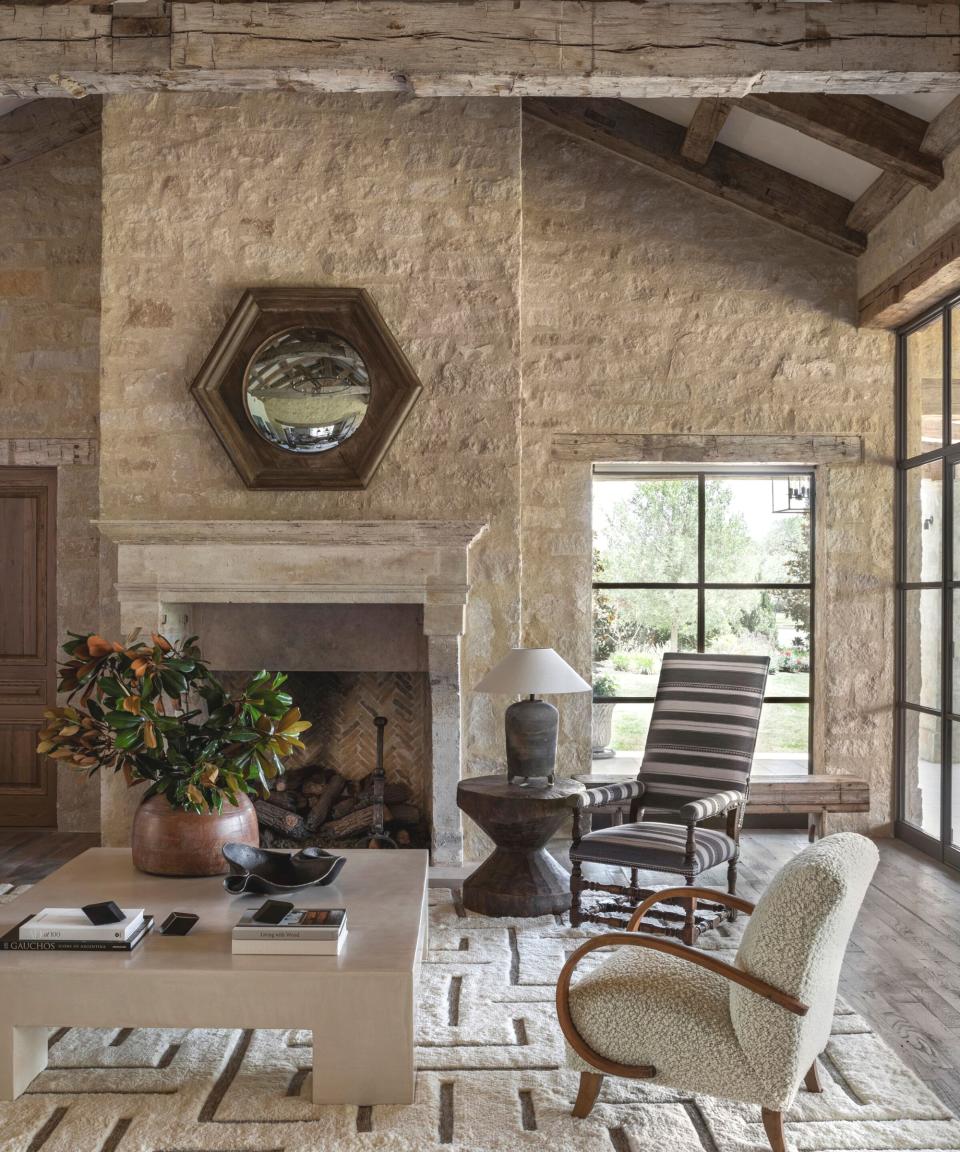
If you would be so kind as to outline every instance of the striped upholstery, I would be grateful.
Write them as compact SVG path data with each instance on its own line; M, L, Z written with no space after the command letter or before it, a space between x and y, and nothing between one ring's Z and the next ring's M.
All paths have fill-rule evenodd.
M669 653L664 656L640 777L644 785L644 801L652 807L678 809L691 802L732 790L743 795L747 789L770 659L761 656L681 653Z
M607 805L627 802L640 796L643 792L643 784L638 780L628 780L620 782L610 782L601 786L587 787L584 791L574 794L570 799L571 806L577 808L599 807Z
M687 826L683 825L648 822L642 822L617 826L589 833L570 848L571 861L584 861L614 866L633 867L696 875L734 858L737 852L736 842L721 831L699 828L695 831L695 855L691 866L686 863Z
M679 813L684 820L699 822L723 813L740 803L744 793L734 790L717 793L685 804L680 808Z

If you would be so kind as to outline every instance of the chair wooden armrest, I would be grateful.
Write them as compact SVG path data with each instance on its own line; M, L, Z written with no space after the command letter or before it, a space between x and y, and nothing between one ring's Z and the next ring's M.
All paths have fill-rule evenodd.
M684 886L664 889L653 893L639 905L628 923L626 931L631 932L637 931L644 916L652 907L667 900L678 900L701 899L731 907L748 914L754 911L755 905L751 902L731 894L700 887Z
M619 933L607 933L589 940L574 951L565 964L558 978L556 1004L560 1026L571 1047L585 1060L604 1071L638 1078L653 1075L649 1069L635 1068L628 1071L594 1052L576 1030L569 1009L569 992L573 972L584 957L597 949L621 945L644 948L668 954L703 968L741 986L799 1016L805 1016L809 1008L791 995L760 979L731 965L709 953L698 951L672 939L637 934Z

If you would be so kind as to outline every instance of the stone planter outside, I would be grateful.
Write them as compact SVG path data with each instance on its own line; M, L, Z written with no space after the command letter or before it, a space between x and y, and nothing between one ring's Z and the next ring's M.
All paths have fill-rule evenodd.
M592 708L592 753L594 758L608 758L615 754L609 746L612 738L612 725L615 703L593 703Z

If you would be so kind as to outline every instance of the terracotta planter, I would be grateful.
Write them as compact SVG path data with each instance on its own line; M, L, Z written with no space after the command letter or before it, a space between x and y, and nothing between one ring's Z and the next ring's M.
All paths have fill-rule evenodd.
M157 795L140 804L134 817L131 840L133 863L138 870L151 874L177 876L207 876L225 874L231 869L222 854L222 846L228 842L241 842L255 846L259 845L258 823L253 805L247 796L241 795L238 807L225 804L221 813L195 814L172 808L164 797Z

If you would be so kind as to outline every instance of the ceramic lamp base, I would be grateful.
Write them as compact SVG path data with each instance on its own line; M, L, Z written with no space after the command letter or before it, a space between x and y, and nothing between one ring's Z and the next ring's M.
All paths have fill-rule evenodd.
M507 773L509 780L527 783L535 779L545 779L548 785L553 784L557 747L559 712L554 706L542 700L532 698L511 704L505 712L505 726Z

